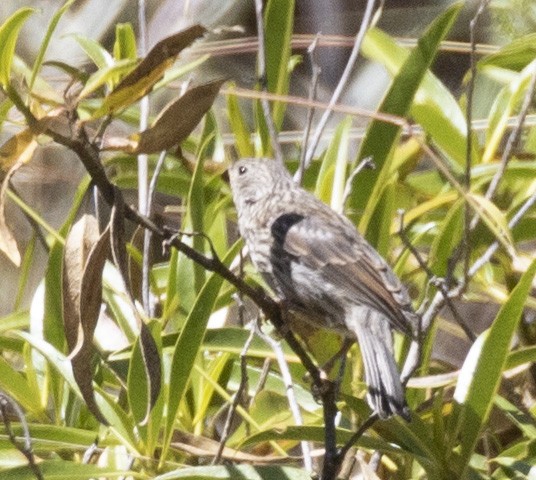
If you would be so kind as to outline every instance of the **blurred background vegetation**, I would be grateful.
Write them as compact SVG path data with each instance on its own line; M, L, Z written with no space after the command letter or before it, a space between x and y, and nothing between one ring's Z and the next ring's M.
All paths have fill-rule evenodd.
M241 381L240 354L248 338L247 322L258 315L255 306L221 278L194 265L188 258L153 241L149 304L142 312L142 232L128 224L129 275L138 313L129 301L117 268L109 261L103 271L103 301L89 362L98 406L109 427L98 421L87 408L83 387L73 378L63 321L61 270L65 239L73 223L85 213L96 214L104 227L109 210L89 185L87 173L76 154L43 134L25 134L28 120L13 103L12 88L37 118L74 110L92 135L105 132L100 157L110 180L123 190L128 203L136 204L139 181L137 137L144 120L137 101L103 119L96 113L110 93L157 42L199 22L209 31L181 53L149 95L149 125L154 125L161 110L187 90L212 81L226 80L209 113L179 148L169 148L156 182L153 220L185 232L203 231L212 242L198 236L183 240L210 257L212 245L220 258L253 286L263 284L248 265L240 266L236 220L227 184L220 178L227 162L242 155L269 155L271 149L259 105L254 1L238 0L147 0L145 19L140 20L138 2L127 0L26 1L4 0L0 5L1 34L0 161L5 220L0 235L13 234L17 248L0 254L0 390L15 402L2 409L6 429L0 433L0 478L39 478L24 454L24 418L37 465L44 478L290 478L311 478L301 458L300 440L312 442L315 470L322 461L322 409L313 397L303 368L291 350L284 347L304 425L298 427L288 408L285 384L270 344L256 337L247 353L248 386L240 401L225 450L218 454L229 404ZM475 22L475 52L471 58L470 24L483 2L386 1L362 44L360 58L338 103L355 110L333 112L304 180L305 186L336 208L343 209L408 286L416 307L424 311L443 284L450 292L464 284L452 307L443 307L425 337L422 364L408 388L408 401L414 413L411 424L397 418L375 424L359 441L340 475L344 478L531 478L536 463L534 291L535 208L518 211L534 202L536 179L534 104L536 6L529 0L491 0ZM268 91L290 99L271 103L288 168L296 170L301 155L314 60L320 71L315 100L327 104L345 67L365 10L365 2L268 0L265 15ZM368 416L358 347L352 348L341 388L338 438L342 443ZM146 358L140 353L138 314L151 330L163 368L160 397L147 419ZM340 340L323 332L299 332L319 364L338 350ZM371 155L377 169L360 172L344 205L344 186L364 156ZM373 117L378 107L414 125L411 132ZM406 234L428 269L423 268L398 233L402 208ZM473 91L471 147L468 155L467 106L468 92ZM397 337L397 357L403 365L407 340ZM150 152L147 159L151 177L161 155ZM135 142L127 147L102 148L120 139ZM516 129L516 120L526 105L525 125ZM419 39L424 61L411 55ZM467 237L467 226L475 214L478 220ZM324 111L316 107L313 127ZM319 38L312 57L306 50ZM194 117L192 104L182 115ZM512 130L519 136L509 145ZM425 67L435 57L430 74ZM481 268L470 269L484 257Z

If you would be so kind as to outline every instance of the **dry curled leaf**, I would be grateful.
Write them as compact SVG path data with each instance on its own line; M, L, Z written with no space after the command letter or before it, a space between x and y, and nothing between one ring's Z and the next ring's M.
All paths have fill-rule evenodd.
M72 228L66 240L63 265L63 307L65 334L74 377L90 412L102 423L108 424L96 403L93 386L93 373L91 365L91 360L94 352L93 345L93 335L97 324L102 302L102 275L105 263L110 251L109 227L99 236L98 223L94 216L84 215Z
M155 45L137 67L125 77L105 99L102 106L95 112L94 117L110 114L135 102L147 94L163 76L165 72L174 62L178 54L206 32L205 28L199 25L195 25L162 40Z
M15 239L5 220L5 201L8 184L11 177L20 167L30 161L38 144L33 133L28 129L20 132L12 137L0 147L0 181L2 182L0 188L0 251L4 252L11 262L17 266L20 266L21 256Z

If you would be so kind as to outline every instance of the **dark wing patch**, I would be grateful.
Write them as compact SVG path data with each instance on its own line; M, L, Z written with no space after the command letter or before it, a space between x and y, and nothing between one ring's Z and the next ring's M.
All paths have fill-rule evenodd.
M271 232L275 243L277 247L282 248L285 242L286 236L290 228L299 222L304 219L304 216L296 213L288 213L280 216L274 221L271 227Z
M404 311L411 311L409 299L402 285L382 258L366 241L357 235L353 228L337 218L335 224L331 223L332 218L312 217L303 217L298 220L298 215L293 222L284 222L287 227L284 238L283 251L302 264L314 270L321 270L326 281L345 292L348 298L381 312L388 318L394 327L410 335L412 330Z

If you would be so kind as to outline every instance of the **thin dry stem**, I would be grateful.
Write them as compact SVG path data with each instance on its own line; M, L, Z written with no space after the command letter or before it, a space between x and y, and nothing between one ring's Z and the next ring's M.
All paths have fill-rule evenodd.
M3 419L7 434L12 445L20 451L26 458L34 476L38 480L43 480L44 478L36 462L32 449L31 438L27 422L24 414L18 404L5 394L0 393L0 413ZM7 412L9 406L15 413L18 418L22 428L24 437L24 441L22 445L17 441L16 436L12 429L8 411Z
M257 328L257 333L265 342L269 344L276 357L283 382L286 390L286 394L294 421L298 425L303 425L303 421L297 399L295 395L292 376L280 342L275 340L271 337L263 332L260 328ZM313 469L312 463L311 447L307 441L300 442L301 446L305 469L311 473Z
M308 148L305 158L305 169L307 169L311 163L324 129L331 115L331 109L338 101L347 84L351 74L355 66L361 47L362 42L371 22L375 3L375 0L367 0L365 12L348 61L342 74L338 84L334 91L329 103L329 108L325 111L316 128L311 144Z
M307 148L313 119L315 110L313 106L308 108L306 120L302 138L302 146L299 167L294 176L295 182L299 185L301 185L305 168ZM316 48L318 44L318 40L319 36L317 35L307 51L312 71L308 100L312 102L316 100L317 87L321 69L316 60Z
M151 244L153 235L151 231L147 229L144 232L143 251L142 274L142 298L145 311L146 311L150 317L154 315L154 304L151 297L150 286L151 251ZM167 152L163 150L160 155L152 177L149 186L147 197L147 217L151 218L152 214L152 207L157 184L159 176L163 167Z
M240 401L247 392L248 385L247 364L247 355L255 334L255 328L251 327L250 334L244 345L240 354L241 376L239 385L229 409L227 415L218 449L216 454L212 462L212 466L220 463L225 446L231 432L231 427Z

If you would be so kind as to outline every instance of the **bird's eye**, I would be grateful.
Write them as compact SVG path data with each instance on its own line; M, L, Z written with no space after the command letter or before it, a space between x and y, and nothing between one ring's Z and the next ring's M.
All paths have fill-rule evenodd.
M239 174L242 175L246 173L247 172L247 168L244 166L240 166L238 169Z

